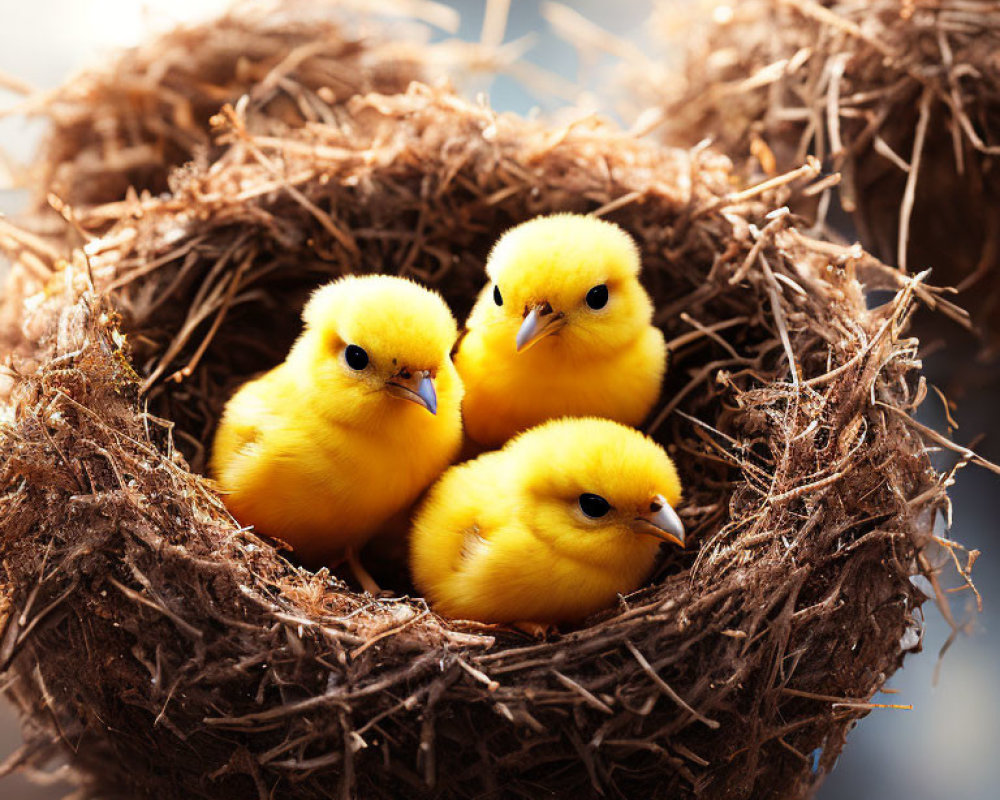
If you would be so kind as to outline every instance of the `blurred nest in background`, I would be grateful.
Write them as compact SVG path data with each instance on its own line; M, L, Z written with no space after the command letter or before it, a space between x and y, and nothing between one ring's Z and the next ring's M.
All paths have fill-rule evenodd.
M340 104L360 92L394 93L404 91L412 80L428 81L441 75L443 66L456 62L459 49L471 56L476 46L450 42L429 44L430 30L415 21L393 27L386 16L406 12L422 14L423 20L455 32L458 16L445 6L419 0L390 0L368 10L363 3L340 0L293 0L289 2L236 7L225 16L206 23L179 27L143 45L125 51L106 66L89 69L59 89L28 99L24 111L46 117L52 125L37 163L41 171L31 178L43 206L49 192L70 206L91 205L122 199L131 186L157 194L168 191L168 176L173 167L195 160L206 164L218 155L210 131L210 120L223 104L243 99L248 127L261 135L315 122L335 122ZM462 65L468 69L487 69L488 57L480 50L484 63L476 65L470 56Z
M926 392L907 322L916 301L936 302L936 292L859 250L809 238L783 206L790 189L815 181L816 163L737 191L727 159L706 149L673 149L637 139L594 117L555 127L466 102L445 88L413 84L403 94L369 93L333 103L308 125L260 120L245 101L219 109L208 153L170 173L168 194L135 191L104 205L74 207L71 220L86 243L72 253L49 253L25 234L10 234L14 282L31 272L45 287L2 312L23 337L0 419L0 681L24 713L26 745L6 768L68 758L88 797L231 798L562 796L797 798L809 796L838 757L849 727L872 708L872 697L918 643L922 593L910 579L923 574L946 610L941 558L951 558L964 582L974 556L933 533L955 470L976 457L965 449L947 474L933 469L927 450L953 444L912 418ZM482 283L484 257L500 232L532 216L559 211L591 212L612 219L633 234L642 251L646 282L673 355L662 404L647 427L680 465L687 501L680 513L698 548L671 556L650 585L579 627L547 641L527 642L511 630L438 619L419 597L370 598L328 575L294 567L267 541L236 525L199 471L219 410L237 383L284 358L309 290L341 274L378 271L411 276L441 291L459 316L469 309ZM892 300L869 310L862 286L890 291Z
M121 210L112 203L170 191L169 174L187 162L205 168L224 151L214 141L210 123L224 103L238 104L248 130L265 136L312 123L350 124L341 104L358 93L402 93L412 81L432 82L456 73L466 80L470 74L495 73L514 55L501 48L449 40L431 43L430 25L453 33L460 23L456 11L428 0L387 0L376 8L359 0L276 0L239 7L211 22L178 27L83 72L56 90L31 94L3 113L46 118L50 127L34 165L21 178L32 193L33 212L18 229L0 220L0 244L23 265L0 298L0 307L15 308L46 281L44 262L52 262L64 247L82 242L77 216L89 216L88 207L104 204L105 225L111 225ZM0 313L0 345L5 350L20 350L24 333L13 325L16 313Z
M994 355L998 332L993 323L1000 301L1000 9L996 3L977 0L877 0L870 2L795 0L749 0L701 4L705 15L697 25L677 26L672 5L662 4L651 27L660 31L659 43L682 48L685 60L679 70L633 79L637 100L663 109L660 135L671 144L690 145L706 137L735 161L748 179L793 168L810 153L843 176L839 186L797 202L796 209L824 224L833 201L849 214L865 247L884 260L910 272L932 267L934 282L959 289L958 303L968 309ZM834 229L845 225L831 217Z

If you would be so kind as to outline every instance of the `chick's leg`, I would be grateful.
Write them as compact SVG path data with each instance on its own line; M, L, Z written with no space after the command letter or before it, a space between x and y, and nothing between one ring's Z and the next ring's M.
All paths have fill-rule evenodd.
M381 594L381 588L361 563L357 550L354 546L346 549L345 558L348 565L355 578L361 586L363 590L374 596Z
M559 631L557 625L550 623L542 623L524 620L512 623L510 626L520 632L538 640L542 640L558 635Z

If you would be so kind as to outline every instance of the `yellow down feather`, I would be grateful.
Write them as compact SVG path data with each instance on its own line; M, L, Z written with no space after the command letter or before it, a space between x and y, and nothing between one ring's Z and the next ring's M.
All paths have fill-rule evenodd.
M471 313L455 361L466 387L464 417L467 435L481 445L498 446L516 433L551 418L591 415L613 419L634 426L640 424L658 398L665 366L665 344L662 332L651 324L653 305L638 279L641 261L632 238L615 224L590 216L561 214L536 218L511 229L498 240L485 267L490 279ZM595 309L590 302L607 299Z
M304 561L315 562L361 544L389 518L410 504L451 462L460 446L462 385L449 354L457 335L456 323L441 296L407 280L386 275L342 278L316 291L303 312L305 328L283 363L242 387L227 404L214 441L210 468L232 513L241 522L289 543ZM362 349L368 362L358 370L361 359L351 347Z
M614 603L617 597L640 587L652 571L661 539L684 545L683 528L674 510L681 498L681 486L674 464L661 447L637 431L608 420L589 418L553 420L514 438L504 448L449 469L432 488L415 517L411 537L411 570L416 586L438 612L451 617L489 622L553 623L580 620ZM607 503L607 511L596 516L586 513L603 510L594 497Z

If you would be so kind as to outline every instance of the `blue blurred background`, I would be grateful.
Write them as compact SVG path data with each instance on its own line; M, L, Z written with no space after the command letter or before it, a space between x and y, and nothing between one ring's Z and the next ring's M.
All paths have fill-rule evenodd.
M984 600L984 612L975 620L973 635L959 638L944 659L936 686L933 679L938 652L951 630L931 602L925 606L927 624L922 653L912 655L888 685L899 692L884 701L914 705L913 711L875 711L853 731L843 755L819 794L820 800L939 800L945 798L992 800L1000 795L1000 633L1000 575L992 525L1000 515L1000 483L995 476L973 467L960 473L951 494L956 510L951 538L984 552L973 573ZM133 45L149 32L161 30L176 22L204 19L230 4L219 0L0 0L0 71L42 88L56 87L76 71L121 46ZM598 55L581 66L574 49L549 30L539 0L512 0L504 41L531 38L524 60L571 81L604 80L613 59ZM648 24L652 0L579 0L572 8L640 51L653 52ZM964 444L985 433L978 449L987 458L1000 462L1000 420L996 411L1000 395L1000 381L993 380L993 390L979 390L961 398L955 417L961 426L955 438ZM44 128L41 124L0 117L0 213L15 215L24 201L24 193L12 187L3 157L22 162L29 158ZM544 113L557 109L558 99L533 97L516 79L505 77L472 88L487 92L494 108L528 114L539 106ZM14 775L0 780L0 799L39 800L63 797L69 789L66 785L38 786ZM478 41L484 21L484 0L450 0L461 15L459 37ZM13 711L0 699L0 760L16 750L21 740ZM970 354L937 355L926 362L929 380L944 386L953 367ZM926 401L925 421L942 427L943 419L935 399ZM670 6L681 16L700 0L675 0ZM962 594L953 605L960 619L968 618ZM584 106L601 107L589 92L577 100ZM0 109L15 101L0 89ZM700 3L709 9L723 1Z

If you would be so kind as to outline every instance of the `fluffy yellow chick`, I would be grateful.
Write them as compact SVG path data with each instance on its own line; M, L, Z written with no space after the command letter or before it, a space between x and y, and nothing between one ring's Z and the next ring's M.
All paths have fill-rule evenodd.
M244 385L227 403L216 436L210 465L229 509L240 522L288 542L302 559L312 564L365 542L386 520L410 504L452 461L461 443L461 382L449 355L457 335L456 323L442 297L408 280L384 275L342 278L316 291L303 311L304 329L284 362L261 377Z
M662 332L651 324L653 305L638 279L640 258L631 236L614 224L591 216L561 214L530 220L506 232L494 246L485 268L490 279L471 313L455 361L466 388L464 415L467 436L482 445L497 446L522 430L554 417L596 415L632 425L639 425L657 400L665 368L666 348Z
M578 621L614 603L617 596L637 589L650 576L661 540L684 546L684 528L674 509L682 494L676 467L661 447L639 432L603 418L552 420L509 441L504 448L449 469L431 489L415 518L411 538L411 568L415 584L439 613L450 617L492 622L524 622L543 624Z

